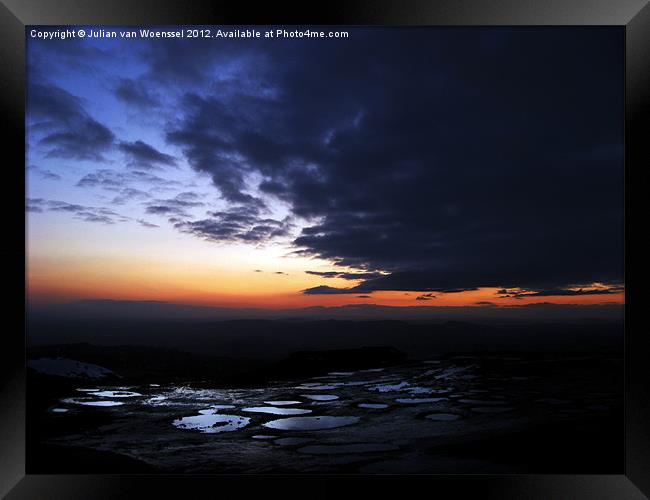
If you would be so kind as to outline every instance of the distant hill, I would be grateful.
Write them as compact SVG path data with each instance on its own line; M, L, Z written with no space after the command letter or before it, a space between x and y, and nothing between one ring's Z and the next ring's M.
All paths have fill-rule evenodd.
M502 321L557 321L622 320L625 307L621 304L583 305L540 303L513 307L477 306L418 306L398 307L367 304L359 304L334 307L315 307L279 310L254 308L228 308L179 304L160 301L132 301L103 299L99 300L84 300L63 304L28 304L28 315L33 318L120 319L159 319L230 320L253 319L314 320L337 319L362 320L435 320L439 321L456 320L467 320L487 322Z
M242 319L238 320L186 319L174 317L126 317L122 315L104 316L74 314L60 315L29 315L27 323L27 339L30 346L54 344L87 343L98 345L156 346L192 353L229 358L278 359L299 351L357 348L363 346L387 346L396 348L412 357L424 357L441 353L483 350L566 351L621 350L623 339L623 321L600 320L594 321L550 321L520 320L507 322L399 320L305 319Z

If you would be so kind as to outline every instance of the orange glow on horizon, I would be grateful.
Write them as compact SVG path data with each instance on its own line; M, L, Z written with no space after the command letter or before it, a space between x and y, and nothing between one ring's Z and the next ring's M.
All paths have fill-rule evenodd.
M99 255L89 256L62 256L50 257L34 256L29 259L27 269L28 300L34 303L61 303L85 299L152 300L184 304L236 308L290 309L318 306L332 307L353 304L369 304L391 306L473 306L478 307L513 306L544 302L560 304L574 304L625 303L624 292L616 293L585 295L502 297L498 295L499 288L486 288L456 293L434 293L427 297L427 292L407 291L386 291L367 293L306 295L301 290L322 285L347 289L359 283L338 278L327 279L304 272L313 268L324 269L324 264L305 259L275 258L264 261L258 257L226 262L199 260L187 255L176 255L172 258L144 258L140 256ZM257 271L257 264L265 269Z
M516 306L544 302L559 304L588 304L611 303L624 304L625 300L624 293L597 295L529 297L519 299L511 298L501 298L496 295L498 288L487 288L471 291L448 294L438 294L437 298L428 300L417 300L424 293L418 292L388 291L374 292L368 295L368 299L357 294L337 294L305 295L300 290L290 293L258 293L252 294L218 293L202 293L196 290L176 288L176 289L137 286L121 288L109 288L102 290L77 283L66 286L50 286L40 283L33 283L28 286L30 300L36 303L60 303L86 299L104 299L146 301L151 300L183 304L220 307L237 308L286 309L312 307L316 306L333 307L354 304L368 304L398 307L457 306L491 307ZM479 302L490 302L494 305L478 303Z

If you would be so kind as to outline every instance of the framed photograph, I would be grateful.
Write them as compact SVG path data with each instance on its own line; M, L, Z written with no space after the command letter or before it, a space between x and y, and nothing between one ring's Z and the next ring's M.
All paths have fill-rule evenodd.
M8 498L128 498L141 495L238 494L321 491L333 495L352 482L374 495L414 488L460 498L644 499L650 490L647 424L650 414L642 372L649 342L630 317L629 206L631 184L643 185L632 167L647 157L646 123L649 70L650 9L643 0L617 5L602 1L560 2L332 2L318 6L234 4L230 2L6 1L0 8L7 150L13 151L5 204L17 236L9 239L7 316L14 320L5 333L0 492Z

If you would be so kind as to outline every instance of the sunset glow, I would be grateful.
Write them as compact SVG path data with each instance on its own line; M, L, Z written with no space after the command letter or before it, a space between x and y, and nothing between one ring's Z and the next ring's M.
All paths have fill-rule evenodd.
M55 303L89 299L150 300L231 307L280 309L357 304L434 307L441 306L501 307L546 302L561 304L624 303L624 286L620 274L619 211L615 204L621 157L615 119L603 118L598 143L579 135L569 144L563 131L543 140L549 159L539 163L537 128L521 132L516 113L493 107L492 102L518 98L479 70L484 56L497 64L517 47L519 38L536 47L534 33L473 33L475 52L463 53L463 67L476 68L482 92L489 88L495 97L467 108L463 124L452 121L458 110L446 107L448 93L464 103L478 95L437 48L437 38L456 35L437 33L425 43L414 31L407 37L415 52L399 76L390 72L401 53L388 50L384 59L371 49L377 40L389 40L398 33L359 29L349 40L293 41L230 40L213 45L190 41L107 38L51 40L28 38L29 86L27 128L27 297L34 303ZM351 49L351 56L386 71L385 87L368 93L368 83L338 62ZM430 140L450 127L461 139L464 133L483 150L478 157L448 142L454 138ZM325 81L314 78L313 53L332 66ZM540 108L537 116L546 132L562 113ZM591 199L611 199L612 208L593 212L579 192ZM511 124L480 123L488 113L510 115ZM413 100L394 107L386 96L406 90ZM571 105L583 110L570 117L578 125L591 102L588 97ZM316 102L291 82L302 80L324 103ZM512 85L536 95L537 87L517 81L519 74L511 74ZM566 100L565 89L547 83L539 88ZM186 73L166 64L191 55ZM600 92L618 93L617 86L604 81ZM511 151L517 141L532 149L521 154ZM301 70L286 63L288 54L304 64ZM432 120L426 105L449 117ZM581 174L593 184L593 192L583 188ZM438 64L422 65L420 61L431 56Z

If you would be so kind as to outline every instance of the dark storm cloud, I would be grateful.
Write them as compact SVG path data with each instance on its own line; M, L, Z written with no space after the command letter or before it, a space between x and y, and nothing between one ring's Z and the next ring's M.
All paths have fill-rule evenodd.
M308 295L327 295L334 294L351 293L355 293L354 289L342 289L328 286L324 285L320 285L315 287L309 288L302 291L303 294Z
M159 79L212 82L202 92L189 82L180 107L181 116L166 126L168 142L180 147L192 168L209 174L225 201L262 210L267 202L248 186L252 175L261 180L259 187L264 196L285 201L294 216L303 217L309 222L293 243L299 253L374 273L384 271L350 290L318 286L303 293L365 293L375 290L406 290L447 293L484 287L519 287L538 292L594 282L613 283L622 281L623 245L623 85L622 32L609 29L514 29L397 30L355 30L350 40L279 41L271 45L244 41L216 54L214 47L186 51L178 65L168 63L180 46L168 43L156 44L150 75L157 74ZM237 239L248 233L226 214L179 226L199 237ZM257 242L271 235L270 230L254 232L250 239Z
M293 226L289 219L278 220L263 217L257 207L233 207L224 211L207 212L209 218L195 221L177 220L173 221L176 228L183 232L191 234L210 241L221 242L227 241L260 244L275 238L288 236Z
M333 278L338 277L341 273L334 271L319 272L315 271L305 271L306 274L309 274L319 276L325 278Z
M33 84L28 87L27 98L27 108L30 121L29 128L32 133L40 134L38 142L46 151L46 156L78 160L104 161L103 153L107 151L113 144L115 136L108 128L91 117L83 107L80 99L57 86L41 84Z
M121 79L115 90L115 95L121 100L127 104L141 108L149 108L161 105L159 99L152 94L144 82L126 78L127 79Z
M352 288L339 288L326 286L322 287L315 287L312 289L308 289L310 294L317 294L322 289L323 293L332 294L339 293L343 294L354 293L369 293L376 291L410 290L424 292L433 292L441 294L451 294L477 290L479 287L457 288L435 288L428 286L422 286L423 283L428 283L429 281L426 276L422 278L412 279L407 279L403 282L397 282L390 280L393 275L385 275L378 279L369 279ZM425 298L420 300L426 300L429 298L436 298L432 293L420 295Z
M548 290L509 290L503 289L498 291L498 295L503 298L543 297L562 296L602 295L605 295L624 292L624 285L612 285L604 288L585 289L559 289L559 288Z
M150 169L156 168L162 166L176 166L176 161L174 157L159 151L150 145L140 140L132 142L120 142L119 149L124 152L128 159L128 165L132 167Z
M205 99L192 93L185 98L184 107L187 111L183 127L167 134L167 141L182 148L191 166L197 170L209 173L214 183L220 190L222 196L227 202L263 207L262 201L245 192L245 176L253 170L242 160L241 153L243 146L239 142L246 141L253 143L258 139L263 140L262 136L254 137L254 133L246 132L246 125L236 109L227 107L214 98ZM248 137L239 137L242 133L238 129L244 129L243 134Z
M318 276L325 278L339 278L349 280L358 280L362 279L365 280L381 276L381 273L356 273L348 272L326 271L304 271L308 274Z

